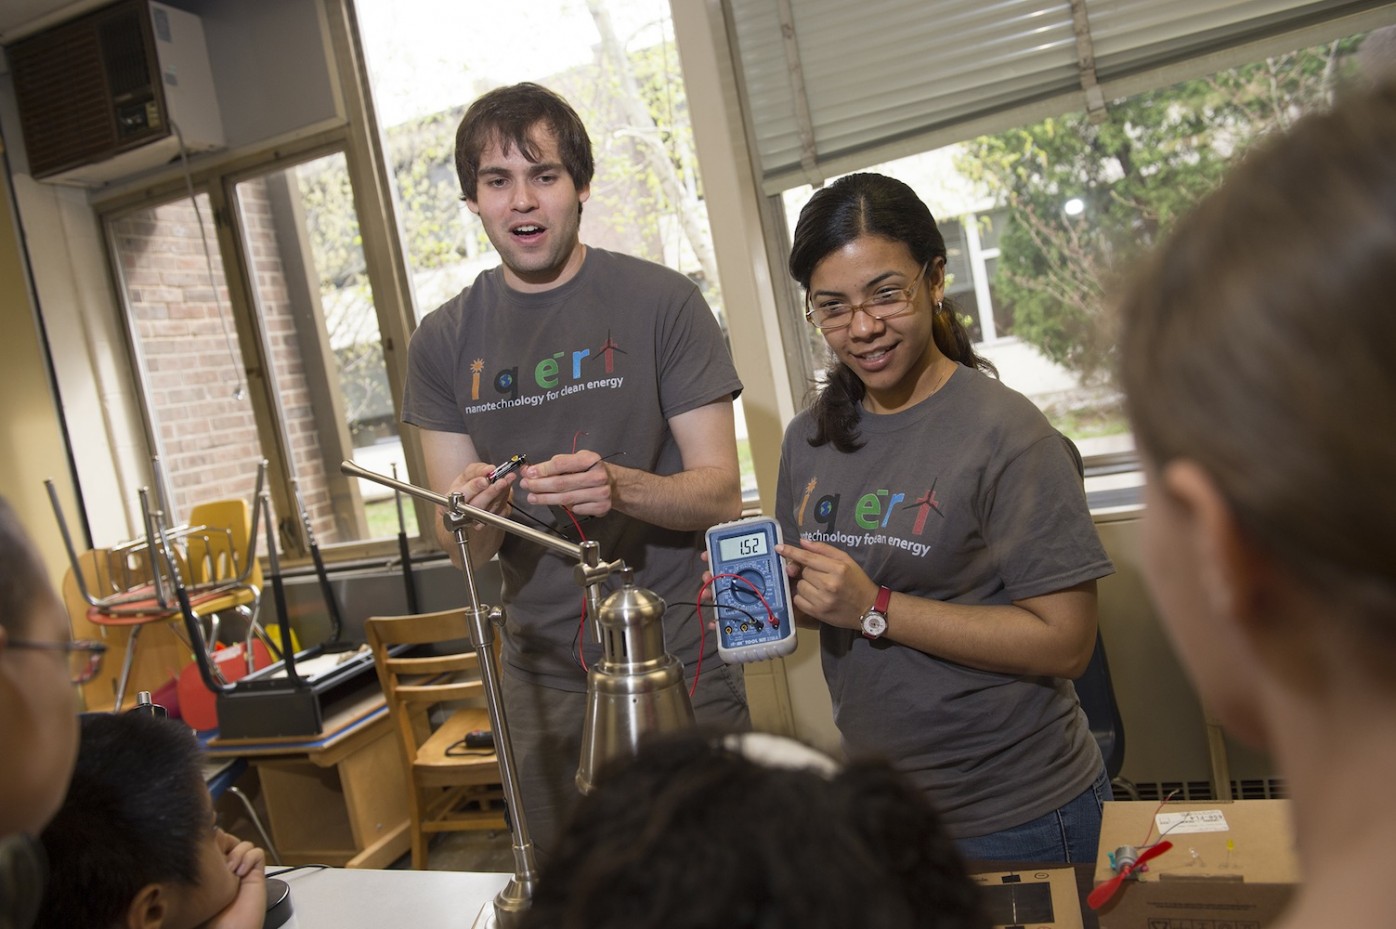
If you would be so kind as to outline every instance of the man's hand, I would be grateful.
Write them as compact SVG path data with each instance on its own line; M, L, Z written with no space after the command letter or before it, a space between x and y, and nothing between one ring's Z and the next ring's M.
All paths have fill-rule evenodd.
M507 515L512 487L517 480L517 472L491 484L488 478L496 465L482 461L469 437L464 434L421 430L420 435L427 473L428 487L440 494L460 493L464 503L501 515ZM491 527L486 530L469 532L469 543L472 562L479 565L496 555L504 537L503 531ZM447 530L442 519L437 519L434 526L437 542L459 568L461 555L453 531Z
M541 506L565 506L578 516L600 517L610 512L614 504L614 487L609 469L598 453L592 450L582 450L574 453L557 455L547 461L524 467L520 488L528 494L527 503Z
M453 479L446 494L460 493L463 503L502 516L508 516L512 485L517 481L516 473L510 473L491 484L489 477L495 466L487 463L475 462L466 466L464 470ZM447 514L442 510L443 517Z

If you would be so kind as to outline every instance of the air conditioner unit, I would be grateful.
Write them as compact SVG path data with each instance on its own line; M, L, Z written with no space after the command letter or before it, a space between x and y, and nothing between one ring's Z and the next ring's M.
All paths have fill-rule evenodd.
M150 0L123 0L16 42L7 49L30 176L47 182L94 186L172 161L179 157L181 136L186 153L210 150L225 144L201 20L196 15Z

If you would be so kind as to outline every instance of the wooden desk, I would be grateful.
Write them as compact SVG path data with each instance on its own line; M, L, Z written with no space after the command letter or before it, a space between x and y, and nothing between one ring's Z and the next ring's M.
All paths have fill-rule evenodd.
M210 757L246 757L258 770L273 840L285 864L324 864L354 868L386 868L410 849L406 779L401 754L382 693L375 682L360 695L346 700L326 717L322 734L312 738L296 737L258 740L213 738L207 743Z

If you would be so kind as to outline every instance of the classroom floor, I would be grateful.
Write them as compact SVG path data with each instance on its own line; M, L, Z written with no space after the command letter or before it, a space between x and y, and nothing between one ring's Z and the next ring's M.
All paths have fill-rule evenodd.
M514 866L510 833L506 829L495 832L475 831L444 833L433 837L429 853L429 869L434 870L504 872L513 872ZM411 857L409 853L392 864L393 869L411 869Z

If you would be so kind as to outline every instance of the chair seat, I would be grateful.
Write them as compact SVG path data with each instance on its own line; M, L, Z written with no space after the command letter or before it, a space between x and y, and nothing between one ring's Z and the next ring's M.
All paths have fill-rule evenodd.
M454 775L472 769L479 769L484 778L498 781L498 762L495 752L448 755L450 747L461 742L470 731L491 729L488 713L485 709L463 708L455 711L419 748L413 766L423 773L450 773Z
M132 626L177 617L181 611L178 606L166 606L157 598L153 584L146 584L127 592L118 605L91 606L86 615L93 624L109 626ZM190 604L196 615L205 616L255 602L257 592L246 587L229 590L225 586L205 591L190 591Z
M250 606L257 601L257 592L254 588L241 587L232 589L216 589L197 597L191 597L191 605L196 615L205 616L230 610L240 606Z

